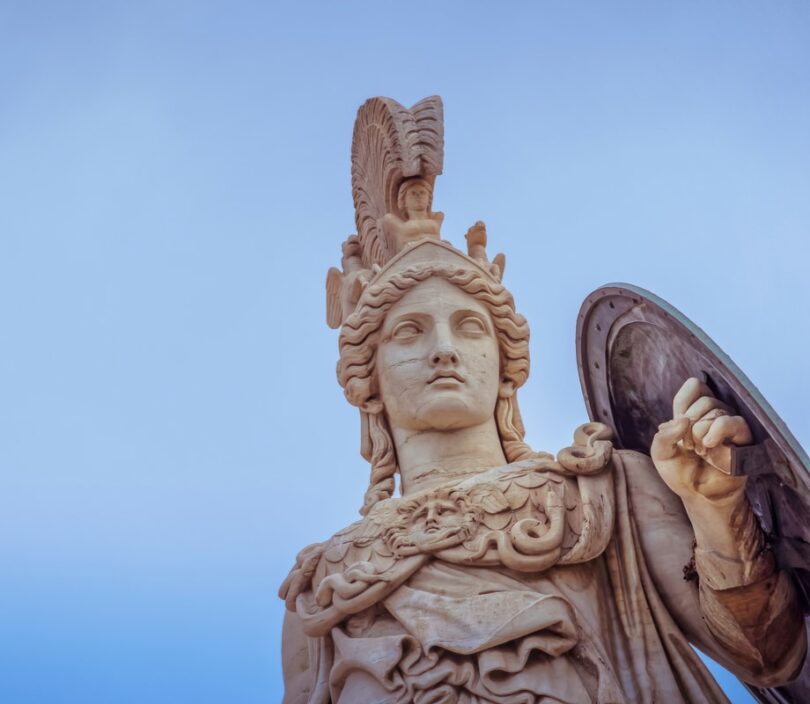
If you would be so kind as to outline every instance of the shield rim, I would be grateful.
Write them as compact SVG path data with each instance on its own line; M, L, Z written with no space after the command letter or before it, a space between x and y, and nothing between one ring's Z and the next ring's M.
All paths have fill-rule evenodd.
M576 327L576 349L578 370L584 401L591 420L606 422L614 429L616 446L622 447L622 442L615 424L610 386L608 356L613 326L630 308L619 309L603 332L604 343L601 347L602 359L592 359L589 350L590 331L589 324L599 303L609 296L629 299L633 306L649 305L658 320L673 321L668 329L681 329L690 335L696 352L706 358L718 371L722 370L725 381L756 418L769 437L775 442L784 455L796 479L804 484L806 491L810 494L810 461L807 454L781 418L757 388L725 352L697 325L672 305L644 288L625 283L610 283L597 288L586 297L579 310ZM756 699L764 704L788 703L796 701L789 691L792 683L777 687L757 687L740 680ZM602 377L606 394L609 414L599 413L599 405L595 401L594 387L599 381L596 377ZM796 682L802 680L810 660L809 656ZM805 627L810 637L810 620L805 616ZM598 367L594 367L595 360L603 363Z
M609 283L594 290L584 300L577 315L576 334L576 347L578 371L585 404L591 420L605 422L599 415L593 390L597 382L592 361L603 361L605 384L609 390L605 360L593 360L588 351L589 330L588 324L598 303L609 296L631 299L634 305L646 304L661 314L663 319L672 319L678 327L691 334L697 344L697 351L729 373L731 378L726 380L749 409L754 412L757 418L785 455L792 467L800 466L804 469L803 478L805 484L810 484L810 459L785 423L752 382L734 362L703 330L672 305L644 288L625 283ZM610 322L611 327L626 311L619 311ZM621 446L621 439L617 433L616 444ZM613 411L612 405L609 409L611 422ZM609 331L605 331L605 340L609 338ZM610 422L611 426L615 429L615 423Z

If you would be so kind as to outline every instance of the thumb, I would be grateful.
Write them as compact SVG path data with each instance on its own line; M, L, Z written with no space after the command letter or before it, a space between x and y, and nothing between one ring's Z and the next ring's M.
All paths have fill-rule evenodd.
M661 424L656 434L653 439L650 452L652 458L656 460L667 460L673 458L679 451L677 444L684 436L688 431L690 427L690 420L685 416L681 416Z

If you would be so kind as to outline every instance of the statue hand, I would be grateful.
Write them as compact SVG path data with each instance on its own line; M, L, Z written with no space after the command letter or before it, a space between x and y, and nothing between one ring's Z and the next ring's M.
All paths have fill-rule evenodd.
M673 400L673 419L660 425L651 445L651 457L659 473L665 482L685 503L701 497L716 503L736 502L742 494L746 478L731 476L731 446L746 445L752 441L752 434L746 421L713 395L710 389L696 378L690 378L683 385Z

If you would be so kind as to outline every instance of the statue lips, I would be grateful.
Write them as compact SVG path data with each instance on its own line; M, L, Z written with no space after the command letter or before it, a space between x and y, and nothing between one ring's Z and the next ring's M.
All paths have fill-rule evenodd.
M466 381L464 376L457 372L452 370L442 370L434 373L429 379L427 383L435 388L446 389L455 389L457 388Z

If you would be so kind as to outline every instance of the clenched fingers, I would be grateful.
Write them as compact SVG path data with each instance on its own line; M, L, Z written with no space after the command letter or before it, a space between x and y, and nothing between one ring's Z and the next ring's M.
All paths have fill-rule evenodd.
M702 445L704 438L718 418L731 415L725 408L716 407L708 412L692 424L691 438L694 444L698 446Z
M665 460L670 459L678 453L678 443L687 433L690 427L690 420L684 416L682 416L661 424L653 440L650 451L652 458L656 460Z
M725 415L715 419L710 428L703 438L702 443L705 448L713 448L727 441L735 445L746 445L751 443L753 439L750 428L744 418L740 416L729 416Z
M713 397L712 392L707 385L693 376L692 378L687 379L676 394L673 400L673 417L685 415L687 410L697 401L702 397Z
M732 413L732 409L720 400L713 396L702 396L688 407L683 413L694 422L700 420L709 413L716 410L721 410L730 416Z

